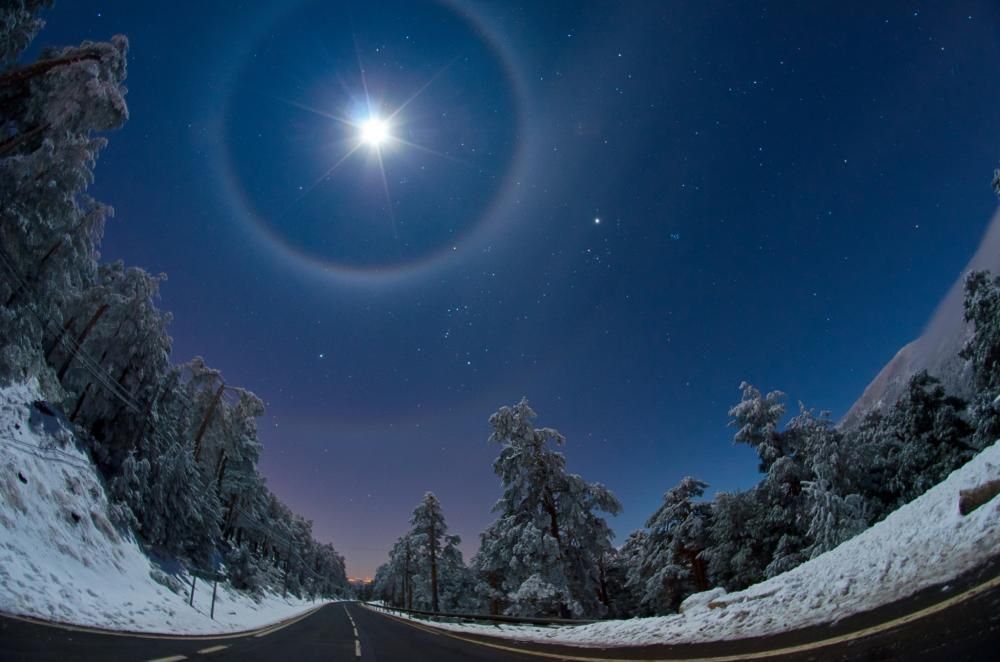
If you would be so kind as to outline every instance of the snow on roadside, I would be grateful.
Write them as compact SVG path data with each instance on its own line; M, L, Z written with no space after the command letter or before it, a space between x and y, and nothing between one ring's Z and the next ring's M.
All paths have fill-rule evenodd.
M1000 496L993 499L963 518L958 511L959 491L1000 478L1000 440L922 496L891 514L883 521L836 548L788 572L730 595L719 589L690 597L685 603L683 613L661 617L599 622L591 625L544 628L524 626L434 623L435 627L523 640L584 646L614 646L691 643L755 637L826 623L890 603L973 570L1000 550Z
M209 616L212 587L209 582L197 581L193 607L188 604L191 577L175 568L162 568L149 558L132 538L120 535L107 519L107 498L95 467L57 416L46 414L31 403L41 398L35 382L0 388L0 612L111 629L178 634L210 634L252 629L288 618L321 604L267 593L260 601L220 583L213 621Z

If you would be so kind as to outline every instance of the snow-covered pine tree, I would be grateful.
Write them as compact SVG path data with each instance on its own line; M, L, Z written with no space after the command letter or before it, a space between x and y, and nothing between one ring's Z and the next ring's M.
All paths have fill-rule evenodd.
M123 87L128 40L118 35L109 43L84 42L81 46L46 51L36 63L7 67L0 75L0 114L3 118L3 137L0 142L0 263L4 276L0 281L0 376L21 379L37 375L50 396L58 396L59 388L44 367L44 354L83 321L71 319L65 310L96 278L98 244L110 209L83 195L92 180L93 165L106 140L92 134L120 127L127 118ZM1 10L0 54L9 66L41 25L33 13L47 3L17 2Z
M630 572L640 564L648 539L648 535L644 528L631 533L619 549L611 549L605 556L603 564L605 589L607 594L609 607L608 616L615 618L627 618L640 614L641 587L637 587L628 581Z
M737 443L745 443L755 450L760 461L759 471L767 473L775 461L787 455L783 437L778 430L778 425L786 410L784 402L785 393L778 391L769 392L766 396L762 396L759 390L747 382L742 382L739 387L741 392L741 401L730 409L729 414L731 418L730 425L739 428L733 439Z
M707 484L692 477L686 477L664 495L663 503L646 522L648 534L637 563L630 571L628 578L631 588L640 595L640 606L643 613L660 614L674 612L687 595L708 588L705 560L700 556L708 545L709 524L711 509L709 504L695 501L703 496Z
M429 578L428 592L430 597L430 610L435 612L439 611L439 588L438 584L439 562L442 550L442 541L447 532L447 526L438 498L431 492L427 492L418 506L414 510L410 521L412 526L411 532L418 545L418 552L422 556L428 570Z
M885 459L882 480L888 487L894 501L888 504L887 512L912 500L943 480L949 473L969 460L978 450L972 440L972 429L962 415L967 405L962 399L947 394L939 381L922 370L911 379L901 397L885 415L878 418L879 426L872 440L878 445L878 454Z
M807 535L812 542L807 550L808 558L814 558L863 531L868 526L866 502L861 495L854 493L845 496L835 490L832 482L819 474L814 480L804 482L804 489L807 496L807 513L809 520Z
M417 560L415 551L416 545L409 532L396 541L390 551L388 562L377 569L375 575L374 594L380 599L387 603L400 608L413 609L414 578Z
M172 318L155 307L155 299L164 276L155 277L138 268L125 268L121 261L99 266L97 283L79 300L80 310L71 310L71 315L78 318L84 317L97 300L108 304L106 311L83 343L83 347L95 361L98 375L91 369L69 369L61 381L69 395L63 404L70 418L93 436L93 449L106 475L115 473L124 455L130 451L152 401L157 395L158 387L169 366L170 341L166 328ZM71 358L65 353L55 352L51 357L64 356L72 364ZM130 405L122 399L121 393L135 404ZM112 390L108 383L118 385Z
M565 439L556 429L532 427L536 414L524 399L512 407L503 407L491 416L491 441L502 447L493 469L501 479L503 494L494 507L499 516L484 536L477 562L479 569L498 584L505 597L507 613L519 615L602 615L608 607L602 603L599 566L605 553L611 549L612 532L598 512L617 514L622 506L608 489L598 483L587 483L580 476L566 472L564 455L548 446L550 442L561 445Z
M440 605L443 612L480 612L484 606L476 596L476 582L472 571L465 563L460 549L461 539L458 535L449 535L444 537L444 547L442 548L439 565L439 577Z
M772 547L767 528L767 506L759 489L751 489L746 491L731 493L718 492L712 502L712 523L709 533L709 545L702 555L707 561L711 583L721 586L731 591L745 588L764 579L766 575L765 570L772 558Z
M822 412L817 416L800 403L800 413L788 423L787 433L797 436L796 446L802 450L810 479L802 482L806 501L807 537L810 542L806 553L812 558L836 546L868 527L870 510L862 492L866 476L862 449L846 440L844 434L834 426L828 412Z
M766 576L771 577L794 567L805 559L804 550L808 545L806 534L808 527L805 517L805 499L802 493L802 482L811 478L805 465L806 453L801 437L793 431L779 432L777 426L785 411L784 394L777 391L768 393L766 397L745 381L740 385L741 401L730 410L731 425L739 429L733 438L736 443L748 443L757 453L760 461L759 468L766 475L759 485L754 488L755 499L761 503L763 521L759 530L764 548L769 550L770 560L765 569Z
M976 394L971 407L976 430L974 442L978 448L983 448L1000 438L1000 347L1000 277L991 277L990 272L978 271L969 274L965 281L964 319L974 326L974 332L959 354L969 361L972 367L974 385ZM994 183L1000 196L1000 169Z
M44 25L44 20L37 16L41 9L51 7L54 0L7 0L0 8L0 71L12 65L30 43L38 32Z

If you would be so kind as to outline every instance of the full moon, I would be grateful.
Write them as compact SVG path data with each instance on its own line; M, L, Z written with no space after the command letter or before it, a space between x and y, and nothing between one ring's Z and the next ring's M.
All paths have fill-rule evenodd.
M390 137L388 122L377 117L373 117L366 120L360 127L360 137L363 142L368 144L376 148Z

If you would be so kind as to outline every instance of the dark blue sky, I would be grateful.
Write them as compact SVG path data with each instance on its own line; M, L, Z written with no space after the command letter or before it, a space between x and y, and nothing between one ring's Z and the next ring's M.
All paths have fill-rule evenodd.
M201 354L231 382L265 398L263 472L274 490L345 554L352 574L371 574L426 489L438 493L451 526L473 551L499 492L486 420L496 408L528 395L542 422L565 432L570 469L612 487L626 508L613 524L620 537L641 524L676 480L693 473L719 489L746 488L757 479L750 451L732 446L726 413L742 379L841 415L898 347L914 337L972 253L996 204L988 183L1000 156L1000 7L993 2L807 3L636 2L450 3L330 1L153 3L60 1L37 44L62 44L126 33L131 39L128 125L111 136L91 193L117 208L104 242L104 256L169 274L162 305L174 313L175 361ZM355 127L370 106L385 116L413 97L392 121L393 139L378 152L365 145L331 170L357 143Z

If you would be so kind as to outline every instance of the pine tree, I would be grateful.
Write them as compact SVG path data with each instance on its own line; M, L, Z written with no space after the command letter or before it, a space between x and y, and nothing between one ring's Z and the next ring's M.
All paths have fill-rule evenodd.
M438 563L442 547L442 540L446 534L447 528L440 503L432 492L427 492L422 501L413 512L411 519L412 528L411 533L421 553L425 555L430 577L430 611L439 612L438 571Z
M758 455L760 462L759 470L763 473L767 473L774 462L787 455L783 438L778 429L778 424L785 412L784 398L785 394L779 391L771 391L764 398L758 389L746 382L742 382L739 387L741 392L741 401L729 410L729 414L732 419L730 425L739 428L734 437L735 442L748 444Z
M745 588L764 579L766 575L765 570L772 560L773 546L768 528L767 515L768 507L759 490L752 489L747 491L732 493L718 492L712 502L712 525L709 531L709 545L703 554L708 563L709 575L713 584L721 586L731 591Z
M819 416L800 403L800 413L790 421L784 433L794 439L788 445L796 449L803 465L801 484L804 496L804 519L809 524L804 536L810 543L804 554L813 557L835 546L866 528L870 511L862 493L865 480L863 455L856 445L845 440L844 434L833 425L829 412L821 412Z
M37 33L44 25L44 21L37 16L40 9L51 7L53 0L7 0L4 5L0 6L0 71L12 64L27 47Z
M710 505L693 501L703 496L707 484L692 477L686 477L664 495L663 503L646 523L648 533L637 563L629 572L629 584L640 596L640 605L645 613L663 614L675 611L685 597L693 592L708 589L708 583L705 562L701 555L708 545Z
M976 430L974 442L978 448L983 448L1000 438L1000 348L1000 277L991 278L989 272L979 271L968 274L965 284L964 319L974 326L974 332L959 354L971 363L976 394L972 404L972 412ZM1000 174L994 182L1000 196Z
M617 515L622 506L604 485L585 482L580 476L566 472L564 455L548 447L551 441L560 446L565 440L558 431L550 428L535 429L532 424L536 415L523 398L516 406L502 408L490 417L493 430L489 440L502 448L493 469L501 479L503 495L494 507L499 516L485 534L475 564L507 604L507 612L514 614L553 614L562 616L603 613L608 608L601 600L599 563L610 548L612 533L605 520L595 513L601 511Z
M738 428L733 441L750 445L757 452L760 462L759 468L766 475L760 484L753 489L755 502L759 504L760 533L764 548L769 550L770 559L765 568L765 576L771 577L794 567L805 559L804 551L808 544L806 533L808 526L805 520L805 501L802 491L802 483L810 478L806 463L807 455L802 436L795 427L782 433L778 428L778 423L784 414L783 393L775 391L763 398L757 389L745 382L740 387L742 394L741 401L730 410L731 425Z
M109 43L85 43L78 47L46 51L37 63L9 67L0 74L0 114L4 119L4 133L0 141L0 264L4 277L0 279L0 377L24 379L36 375L53 398L60 389L45 368L44 354L65 335L65 329L74 323L67 310L96 280L99 241L111 209L85 196L97 155L107 141L92 134L120 127L127 118L123 85L128 41L119 35ZM41 25L34 13L47 2L18 1L0 10L0 56L5 64L11 64Z
M605 583L609 606L608 615L613 618L628 618L641 613L642 586L629 581L630 573L639 566L649 537L645 530L641 529L631 533L620 548L611 550L605 555L603 563Z

